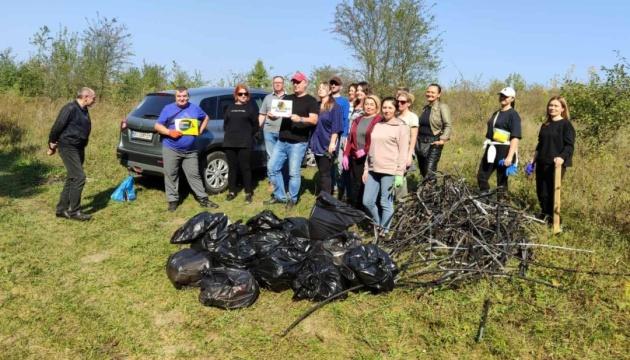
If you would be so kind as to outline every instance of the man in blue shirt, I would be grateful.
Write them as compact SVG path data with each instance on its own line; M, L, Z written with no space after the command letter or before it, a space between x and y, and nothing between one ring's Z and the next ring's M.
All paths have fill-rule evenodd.
M197 200L202 207L219 207L208 199L199 171L198 152L196 145L196 136L184 135L176 129L175 122L179 119L195 119L201 122L199 128L200 134L207 129L208 115L196 105L189 102L189 96L187 87L177 87L175 95L176 101L164 107L154 127L157 132L163 136L163 159L165 190L168 203L168 210L172 212L176 210L179 203L179 171L181 167Z
M338 160L338 165L336 169L332 167L333 175L333 181L337 190L337 195L339 199L342 199L349 196L348 192L350 180L348 171L344 171L342 166L343 152L348 134L350 125L349 123L350 107L349 99L341 95L342 86L343 84L339 76L333 76L329 81L330 88L333 97L342 110L342 131L339 143Z

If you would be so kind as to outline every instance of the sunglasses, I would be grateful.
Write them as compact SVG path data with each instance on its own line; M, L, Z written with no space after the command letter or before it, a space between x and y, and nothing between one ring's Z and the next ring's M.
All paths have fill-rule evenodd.
M409 101L405 100L397 100L397 103L403 105L407 103Z
M240 92L236 94L239 96L249 96L249 93L245 92Z
M339 86L340 84L336 82L332 81L328 83L330 84L328 85L333 86Z
M299 84L303 81L291 80L291 81L293 85L295 85Z

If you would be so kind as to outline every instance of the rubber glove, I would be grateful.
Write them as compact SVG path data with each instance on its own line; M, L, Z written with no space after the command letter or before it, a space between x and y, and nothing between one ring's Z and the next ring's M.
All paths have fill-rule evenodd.
M168 136L174 139L177 139L181 137L182 135L183 134L179 131L172 129L170 130L169 131Z
M365 157L365 151L364 149L360 149L356 151L355 152L355 157L358 158L358 159L363 157L364 155Z
M512 176L517 175L518 171L518 165L515 163L506 168L506 176Z
M526 166L524 170L527 176L531 176L535 170L535 165L533 162L529 162Z
M394 179L394 187L397 188L401 187L403 183L403 176L397 175L396 175Z
M348 156L343 156L342 162L342 166L345 171L349 170L349 160Z

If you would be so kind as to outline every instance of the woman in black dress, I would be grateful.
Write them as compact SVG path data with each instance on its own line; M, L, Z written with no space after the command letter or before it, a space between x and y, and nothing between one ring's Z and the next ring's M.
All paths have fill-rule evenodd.
M238 83L234 91L235 103L231 105L226 109L224 117L224 139L223 144L227 158L229 167L228 180L228 187L229 191L226 200L230 201L234 199L238 190L237 185L237 175L240 169L243 186L246 194L245 201L248 204L252 202L253 190L251 164L251 150L255 133L259 130L258 115L258 110L249 102L250 96L247 86Z
M569 120L569 110L568 105L564 97L558 96L554 96L549 101L547 105L547 117L546 122L542 124L539 132L537 144L533 162L535 167L537 196L540 204L542 215L550 222L553 216L554 198L554 188L555 166L562 166L561 177L564 177L565 170L572 165L572 158L574 150L575 136L575 132L574 128Z

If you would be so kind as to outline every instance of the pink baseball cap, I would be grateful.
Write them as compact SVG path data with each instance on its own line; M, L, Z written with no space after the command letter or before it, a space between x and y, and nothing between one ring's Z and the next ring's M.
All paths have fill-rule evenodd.
M299 71L298 71L292 76L291 81L296 81L301 82L308 79L307 78L306 75Z

